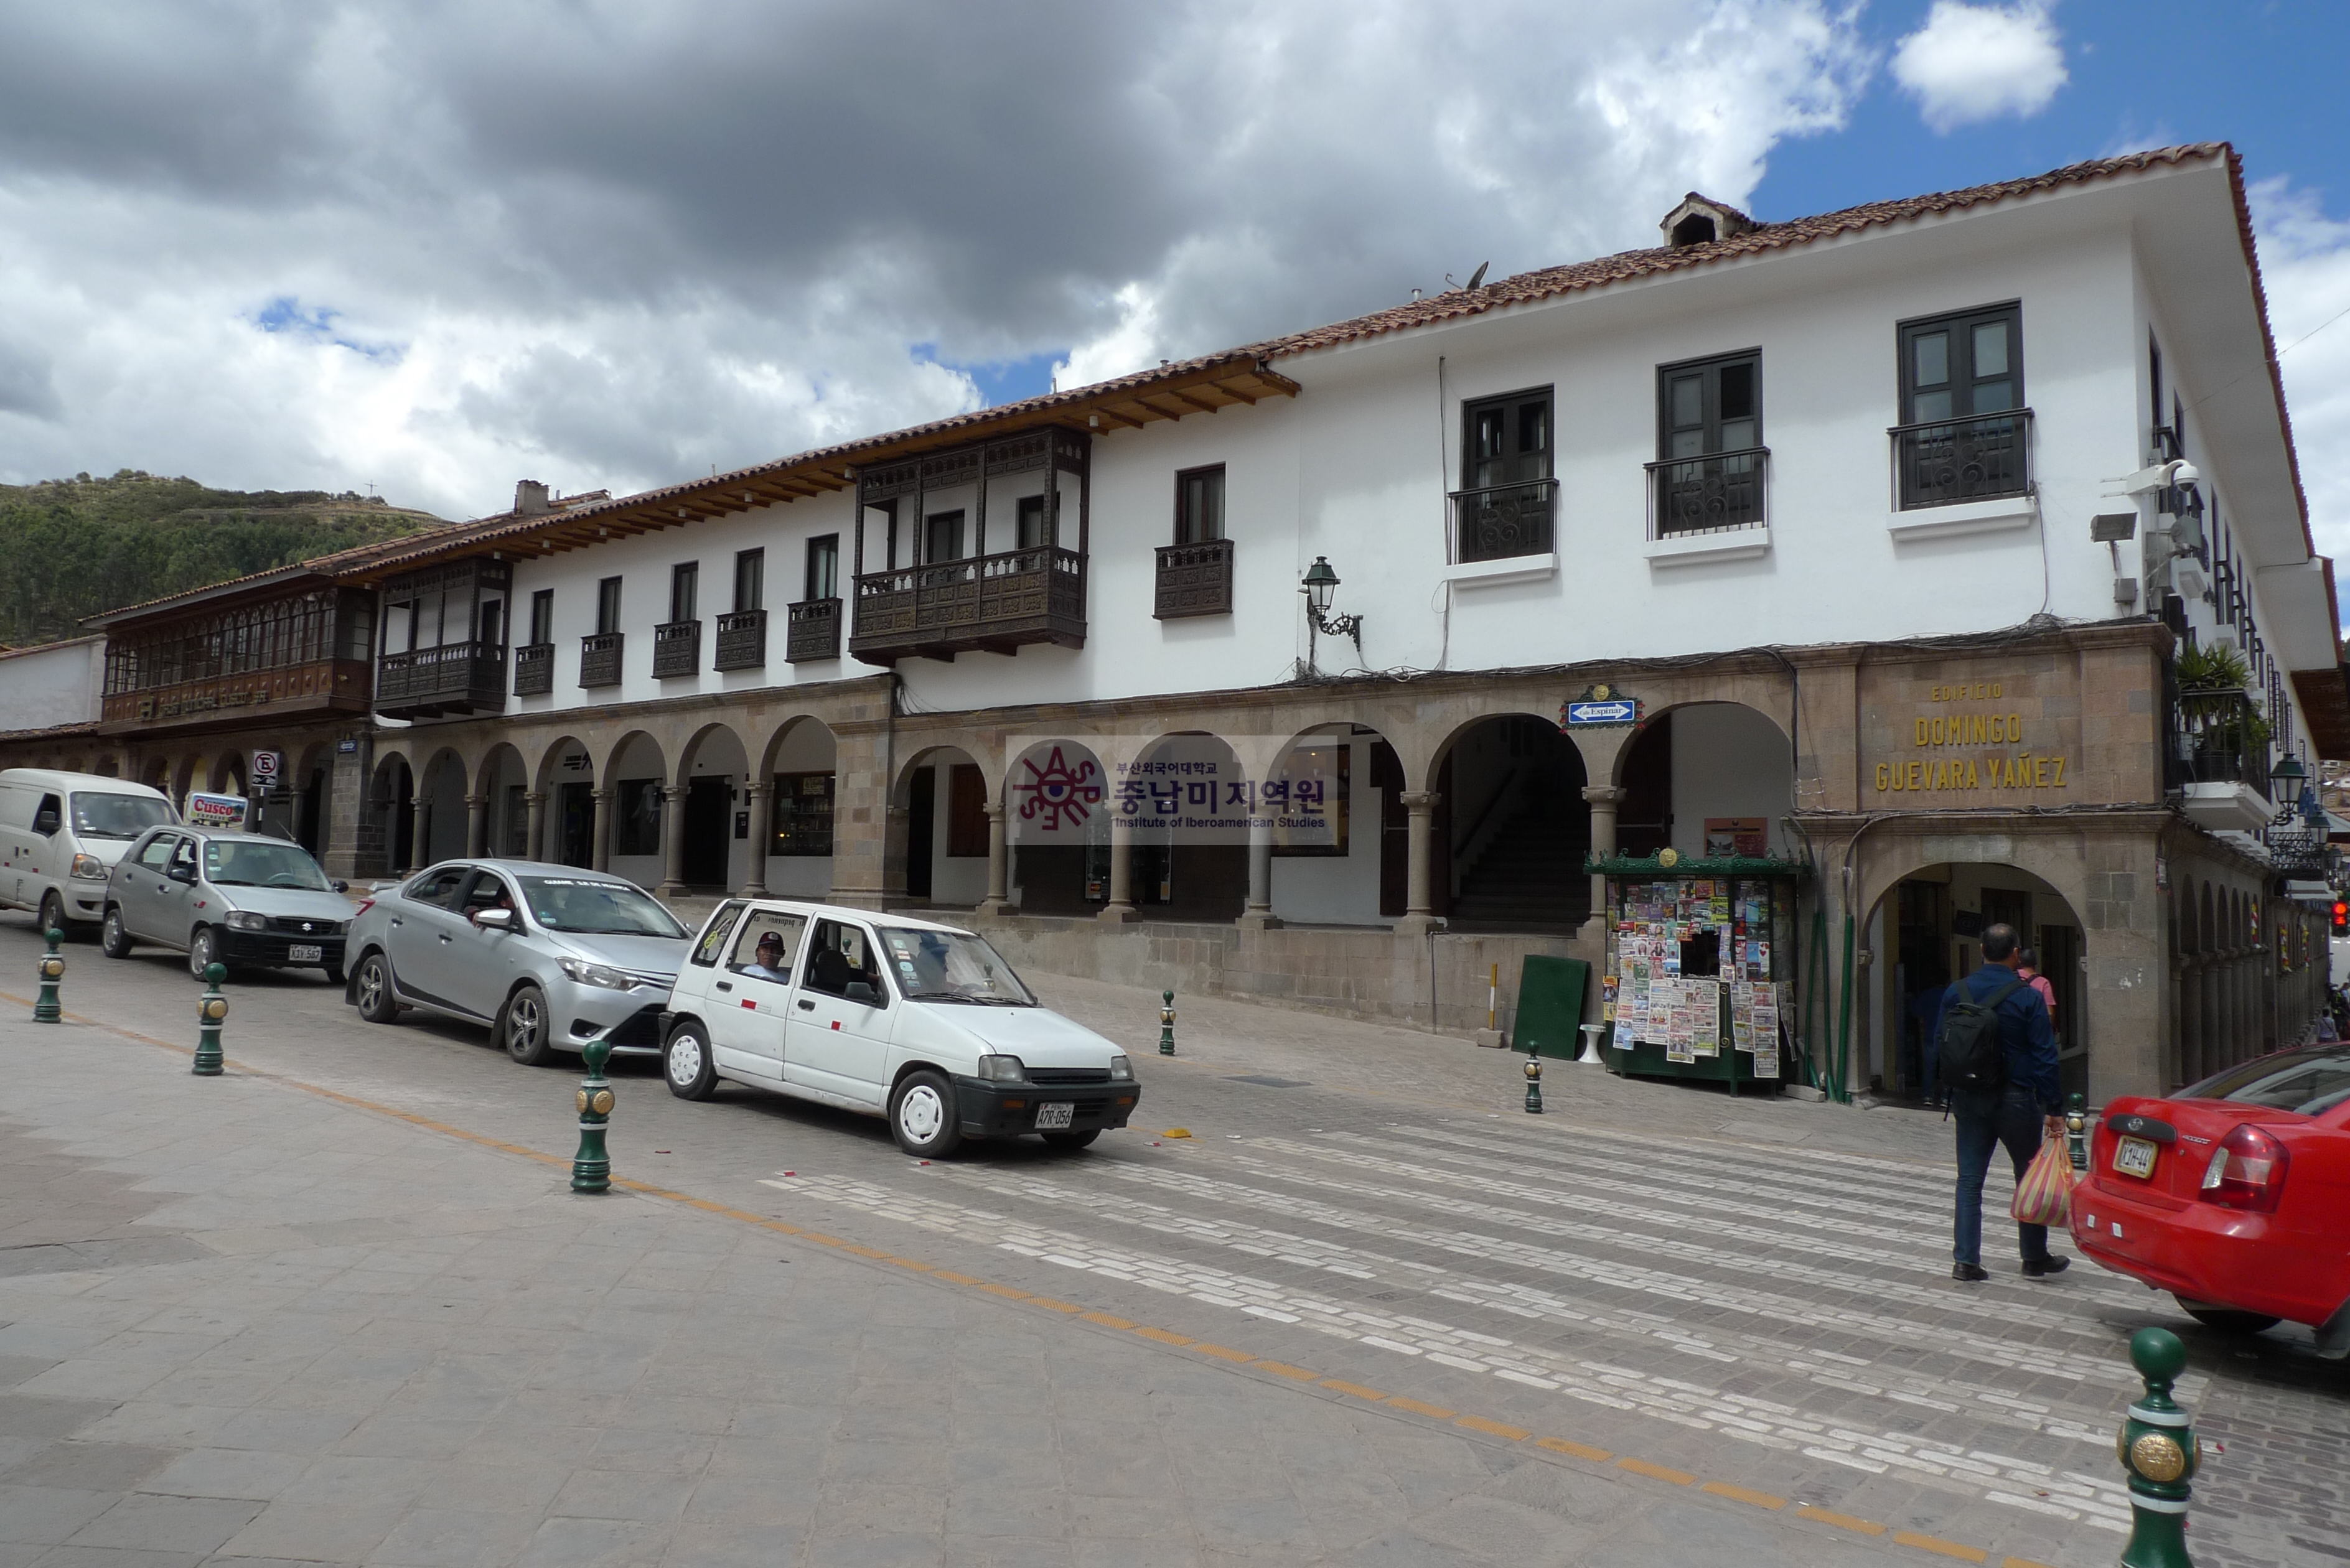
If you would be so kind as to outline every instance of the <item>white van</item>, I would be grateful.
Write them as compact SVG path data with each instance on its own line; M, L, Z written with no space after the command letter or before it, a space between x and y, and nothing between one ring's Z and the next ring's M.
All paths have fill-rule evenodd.
M120 779L66 771L12 769L0 772L0 909L37 909L41 929L68 931L96 924L103 915L108 883L115 863L149 827L179 820L167 797L156 789Z

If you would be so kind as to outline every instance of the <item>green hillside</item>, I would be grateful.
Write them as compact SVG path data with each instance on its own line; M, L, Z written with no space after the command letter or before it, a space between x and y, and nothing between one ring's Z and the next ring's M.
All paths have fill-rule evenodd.
M408 535L442 524L430 514L391 506L377 497L313 492L242 492L213 490L186 477L168 478L126 469L108 478L77 477L0 489L0 644L21 646L79 635L85 616L371 542Z

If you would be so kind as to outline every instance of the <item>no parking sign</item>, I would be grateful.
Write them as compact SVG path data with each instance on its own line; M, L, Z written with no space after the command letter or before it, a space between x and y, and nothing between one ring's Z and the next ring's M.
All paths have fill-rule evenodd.
M284 764L283 753L273 751L263 751L255 753L251 760L251 778L256 785L272 786L277 784L282 774Z

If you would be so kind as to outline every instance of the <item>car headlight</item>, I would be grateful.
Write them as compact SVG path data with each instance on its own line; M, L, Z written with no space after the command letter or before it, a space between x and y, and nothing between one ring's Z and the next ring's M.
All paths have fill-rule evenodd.
M92 880L106 880L109 875L109 868L96 857L84 853L76 853L71 861L69 876L74 878Z
M1112 1056L1109 1070L1110 1079L1115 1082L1132 1082L1134 1077L1130 1059L1124 1053Z
M1006 1082L1025 1082L1024 1064L1017 1056L1003 1054L985 1054L978 1059L976 1075L980 1079Z
M574 958L566 958L559 961L559 967L567 977L577 982L592 986L618 991L634 989L639 982L628 974L605 965Z
M258 913L241 910L231 910L224 915L224 923L231 929L245 931L259 931L267 929L267 918Z

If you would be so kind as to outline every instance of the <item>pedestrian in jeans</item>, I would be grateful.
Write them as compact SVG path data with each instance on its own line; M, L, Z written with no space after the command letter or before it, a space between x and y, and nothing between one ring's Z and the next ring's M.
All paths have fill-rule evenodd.
M2002 922L1984 929L1981 939L1984 965L1949 989L1943 1016L1962 1001L1993 1007L2004 1067L2003 1086L1995 1094L1953 1085L1949 1097L1957 1121L1957 1179L1952 1278L1968 1283L1988 1279L1981 1259L1982 1187L1995 1147L2005 1146L2020 1182L2044 1138L2063 1136L2057 1049L2047 1007L2040 993L2016 973L2017 932ZM2050 1255L2045 1226L2018 1224L2022 1274L2038 1280L2062 1272L2071 1260Z

